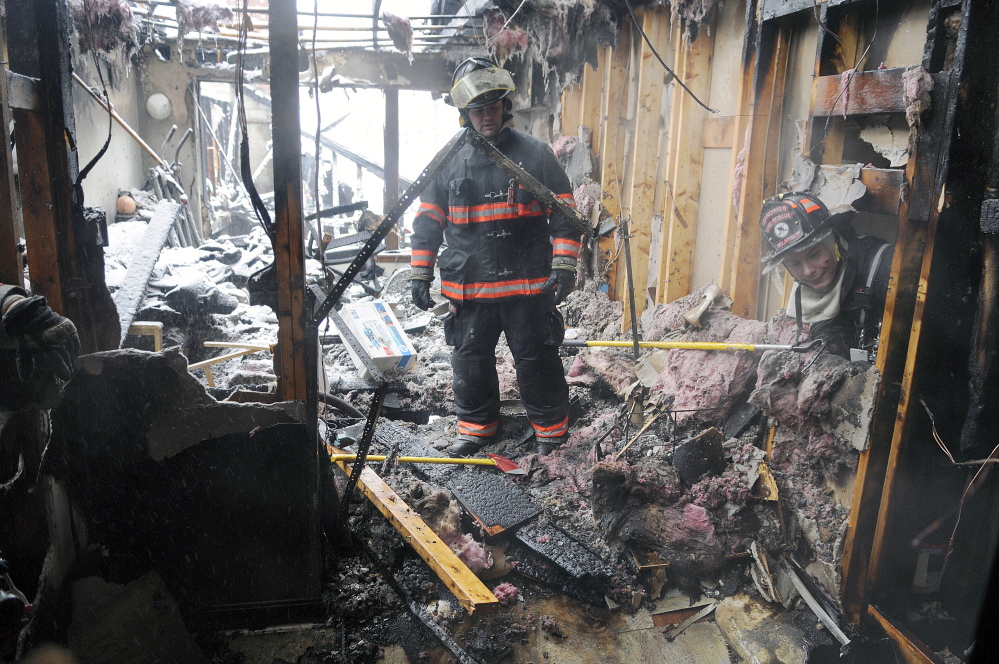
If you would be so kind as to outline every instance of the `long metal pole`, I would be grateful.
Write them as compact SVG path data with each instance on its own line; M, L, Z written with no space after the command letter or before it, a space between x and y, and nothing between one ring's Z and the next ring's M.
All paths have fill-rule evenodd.
M638 336L638 328L632 265L630 246L630 240L629 219L623 217L620 221L620 229L624 245L625 260L630 310L632 338L633 342L633 351L634 359L638 359L640 355L640 348Z

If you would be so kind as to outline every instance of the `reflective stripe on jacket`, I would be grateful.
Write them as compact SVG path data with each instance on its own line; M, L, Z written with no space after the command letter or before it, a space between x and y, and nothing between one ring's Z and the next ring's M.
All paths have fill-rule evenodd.
M424 191L414 224L411 264L415 271L432 269L436 263L440 267L443 295L452 301L489 300L540 295L541 286L550 274L553 255L559 257L560 262L573 264L580 250L580 234L561 218L550 213L530 192L511 180L501 169L470 145L465 145L444 170ZM496 147L574 208L570 182L547 144L517 130L507 129L495 142ZM447 246L438 258L437 254L443 243Z

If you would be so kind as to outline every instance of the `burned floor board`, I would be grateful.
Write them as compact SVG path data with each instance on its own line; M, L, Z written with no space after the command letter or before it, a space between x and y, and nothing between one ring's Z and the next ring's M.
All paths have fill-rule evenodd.
M456 466L428 464L413 464L414 471L428 480L447 487L489 535L495 535L524 523L540 514L540 508L534 504L528 494L504 477L493 472ZM420 438L391 423L382 423L376 431L376 439L388 449L398 444L400 454L406 456L442 457L447 456L433 448Z

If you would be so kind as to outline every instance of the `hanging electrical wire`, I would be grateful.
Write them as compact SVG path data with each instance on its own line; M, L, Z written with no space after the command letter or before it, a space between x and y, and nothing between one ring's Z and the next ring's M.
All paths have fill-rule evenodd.
M313 19L312 51L311 55L313 74L313 94L315 102L316 120L315 143L314 149L315 153L313 200L316 219L316 239L318 247L319 259L323 269L323 275L327 274L326 270L325 253L323 242L323 228L320 214L321 206L320 184L321 178L321 137L322 129L318 61L316 46L316 37L318 30L319 15L318 10L318 0L314 0Z
M108 117L109 127L106 141L98 152L88 163L83 169L79 171L74 183L74 187L79 186L87 176L92 169L108 150L112 138L113 122L114 116L106 84L96 52L92 52L94 64L101 84L105 105L108 110Z
M642 28L636 16L629 0L624 0L635 26L642 36L653 54L664 68L670 74L680 87L688 93L698 104L709 112L717 114L717 110L711 108L701 101L665 62L659 54Z
M249 141L245 109L244 86L245 75L244 60L247 44L250 21L248 7L248 0L243 0L237 43L236 79L237 120L240 133L240 168L242 180L250 197L251 203L258 220L268 236L273 246L275 242L275 229L269 213L260 196L253 182L249 153Z

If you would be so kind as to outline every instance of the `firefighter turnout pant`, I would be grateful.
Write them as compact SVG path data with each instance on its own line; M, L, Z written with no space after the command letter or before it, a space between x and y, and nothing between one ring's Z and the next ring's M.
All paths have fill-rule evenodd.
M487 302L473 300L451 305L452 312L444 321L446 341L452 348L453 387L459 434L487 437L497 433L500 407L500 396L496 365L496 347L500 333L504 333L514 359L521 401L537 436L541 438L553 438L565 434L568 429L569 393L558 351L564 336L564 321L549 295Z

